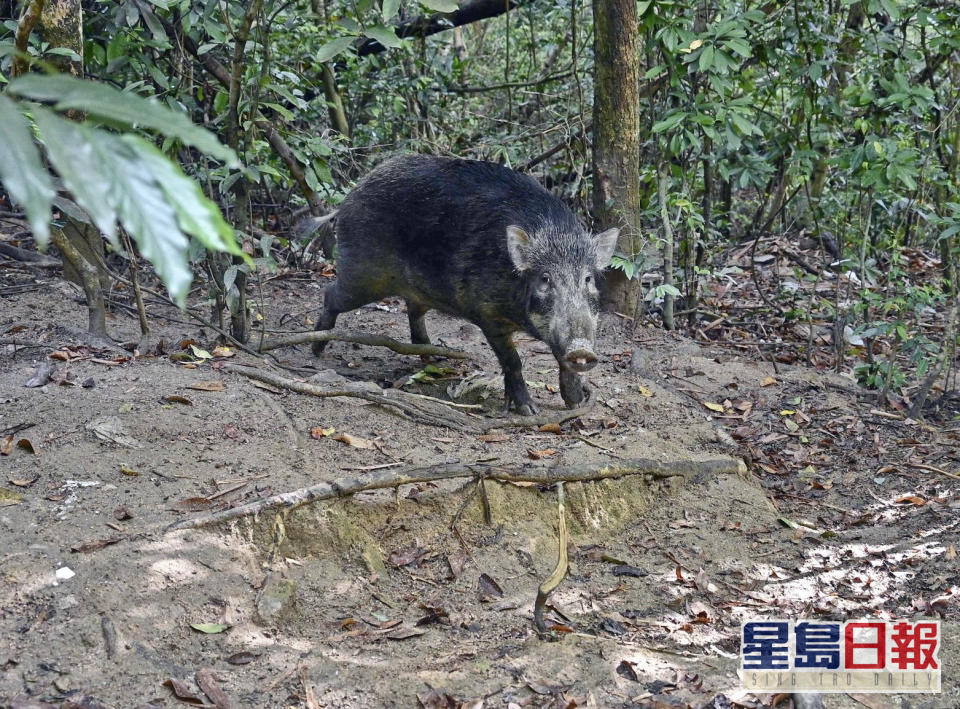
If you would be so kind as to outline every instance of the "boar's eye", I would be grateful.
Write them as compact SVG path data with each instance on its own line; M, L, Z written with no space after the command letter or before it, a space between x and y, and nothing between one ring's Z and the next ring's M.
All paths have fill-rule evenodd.
M584 281L585 285L590 285L593 281L593 277L589 274L585 276Z
M540 286L548 286L551 281L550 275L545 272L541 274L540 281Z

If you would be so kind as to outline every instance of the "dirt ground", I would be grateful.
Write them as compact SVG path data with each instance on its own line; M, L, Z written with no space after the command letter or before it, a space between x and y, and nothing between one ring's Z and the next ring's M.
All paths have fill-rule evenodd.
M706 345L605 315L597 345L601 364L589 375L599 399L591 413L554 431L506 430L485 437L418 424L354 399L321 399L261 386L222 369L224 362L269 366L248 354L212 358L215 334L156 302L148 305L164 353L132 359L81 344L86 314L73 289L53 274L0 262L0 440L9 439L0 469L0 706L171 707L193 702L238 707L574 707L768 707L775 698L738 689L739 625L746 618L941 618L942 695L825 695L827 708L960 708L960 565L956 557L960 510L960 425L909 421L875 409L874 399L846 376L763 361L754 352ZM631 458L695 462L734 454L750 460L748 474L705 474L658 479L644 475L565 485L571 567L546 613L553 637L539 639L532 622L537 585L549 575L557 559L557 492L532 485L486 482L493 523L487 524L470 480L402 486L190 531L164 532L169 523L324 481L442 463L484 461L509 469L600 464ZM476 327L431 313L427 320L434 342L467 351L476 362L434 361L435 381L407 381L426 367L421 359L335 341L318 359L304 346L277 351L283 365L329 371L320 380L364 380L443 398L476 370L498 378L495 359ZM269 327L307 330L324 280L290 276L270 281L258 295ZM521 338L526 377L543 411L560 410L555 363L540 343ZM387 301L342 317L338 325L408 340L400 301ZM136 318L118 310L108 324L118 341L138 339ZM482 389L485 416L497 416L503 389ZM53 364L52 380L40 388L24 386L44 362Z

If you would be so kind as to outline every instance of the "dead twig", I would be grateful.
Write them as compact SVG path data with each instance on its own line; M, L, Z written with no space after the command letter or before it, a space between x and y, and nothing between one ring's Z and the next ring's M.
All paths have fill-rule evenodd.
M283 493L232 508L176 522L167 527L167 531L205 527L249 516L255 516L267 510L280 509L290 510L308 503L350 496L360 492L397 488L402 485L468 477L514 482L528 482L545 485L574 481L590 481L637 475L647 475L660 479L674 477L691 477L703 474L744 474L747 468L742 460L730 456L706 460L684 460L626 459L612 463L564 466L549 468L530 467L517 470L509 470L501 466L479 463L457 463L368 472L360 477L346 477Z

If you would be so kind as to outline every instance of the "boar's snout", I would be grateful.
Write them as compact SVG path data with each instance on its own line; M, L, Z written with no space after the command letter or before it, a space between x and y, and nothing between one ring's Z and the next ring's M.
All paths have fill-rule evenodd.
M568 367L577 372L586 372L593 368L597 363L597 357L593 349L592 343L586 340L580 339L572 341L564 356L564 360Z

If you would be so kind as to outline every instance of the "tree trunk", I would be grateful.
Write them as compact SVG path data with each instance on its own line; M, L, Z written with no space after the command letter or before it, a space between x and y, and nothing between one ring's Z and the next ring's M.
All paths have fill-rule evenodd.
M643 252L640 225L641 210L639 172L640 147L639 140L639 88L638 19L635 0L593 0L595 69L593 123L593 191L594 214L600 229L616 226L622 227L617 250L628 259L633 260ZM604 303L607 308L622 311L628 310L636 300L636 294L641 285L639 278L628 280L622 270L610 270L607 275Z
M104 264L105 252L102 236L97 229L64 214L62 230L54 229L53 241L64 257L64 277L79 284L84 289L89 315L89 332L98 337L109 339L106 328L104 291L109 289L111 281ZM44 40L53 48L67 49L83 57L83 20L81 0L45 0L39 18L39 30ZM56 55L45 58L61 72L82 78L84 71L82 61L74 61L69 56ZM67 116L82 121L83 115L72 110Z

